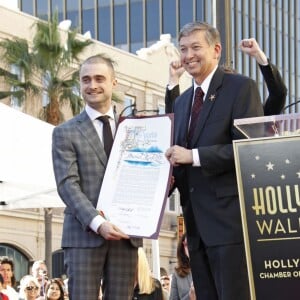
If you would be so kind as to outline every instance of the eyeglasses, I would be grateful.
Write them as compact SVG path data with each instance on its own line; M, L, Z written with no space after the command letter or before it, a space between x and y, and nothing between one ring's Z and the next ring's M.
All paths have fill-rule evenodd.
M38 287L34 286L29 286L25 288L27 291L38 290Z

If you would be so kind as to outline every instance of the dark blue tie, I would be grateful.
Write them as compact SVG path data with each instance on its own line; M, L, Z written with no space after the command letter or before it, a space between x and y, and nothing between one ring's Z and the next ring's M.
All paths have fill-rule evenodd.
M200 113L202 109L203 103L203 99L204 93L201 87L197 87L195 91L194 101L193 104L191 112L191 116L189 129L188 134L188 142L190 142L193 136L198 120Z
M103 139L104 149L106 153L107 157L109 157L110 153L113 143L113 138L110 124L108 116L104 115L97 118L98 119L103 123Z

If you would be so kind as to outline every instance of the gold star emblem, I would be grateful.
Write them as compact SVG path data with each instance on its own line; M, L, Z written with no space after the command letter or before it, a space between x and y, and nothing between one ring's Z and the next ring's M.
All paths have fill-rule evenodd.
M212 101L214 101L216 97L216 96L217 95L213 94L209 96L209 100Z

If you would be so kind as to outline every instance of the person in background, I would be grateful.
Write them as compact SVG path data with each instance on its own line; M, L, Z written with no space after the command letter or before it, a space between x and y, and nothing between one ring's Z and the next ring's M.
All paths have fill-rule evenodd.
M64 251L64 261L68 278L69 297L73 300L95 300L99 297L100 279L103 279L102 290L104 300L132 300L133 290L138 255L136 249L142 245L142 239L131 238L104 217L107 212L98 211L96 207L109 156L109 145L105 139L110 133L110 146L116 129L117 120L112 105L112 93L117 84L113 62L110 58L102 54L97 54L86 59L82 64L79 72L81 93L86 104L84 111L70 120L54 128L52 143L52 154L54 171L58 193L65 204L62 244Z
M18 300L19 296L18 292L16 290L16 279L14 273L14 263L12 259L6 256L4 256L0 258L0 274L2 275L4 282L3 281L3 286L2 293L6 295L7 295L10 300Z
M286 101L287 89L279 72L275 65L273 65L262 50L257 42L253 37L248 39L244 39L241 41L239 46L243 53L247 54L254 58L258 64L268 89L268 96L264 103L264 115L266 116L279 114L283 113L283 109Z
M170 276L164 275L166 276L161 276L160 279L161 284L164 291L166 291L167 296L168 295L167 297L169 297L170 291Z
M20 298L26 300L44 300L44 298L39 296L40 292L40 286L38 281L34 276L30 275L26 275L21 279L20 284Z
M162 288L163 292L163 296L164 300L168 300L169 299L170 291L170 283L171 279L168 273L165 268L161 267L160 270L160 281Z
M57 278L53 278L53 279L48 280L45 290L45 300L63 300L65 299L64 294L64 289L62 284L62 280Z
M48 279L48 269L46 263L42 260L38 260L34 262L31 268L31 273L38 281L40 285L40 296L45 296L45 289Z
M2 293L3 286L4 282L2 275L0 273L0 300L9 300L8 296Z
M138 251L138 259L134 292L133 300L163 300L163 294L161 285L158 279L153 278L146 255L143 248L139 246Z
M192 277L189 259L189 255L186 235L185 232L180 238L178 242L177 249L177 265L173 274L172 273L171 290L169 300L191 300L189 295L192 284Z
M193 78L193 85L176 99L174 107L174 145L166 150L166 157L173 167L174 185L169 192L178 187L185 222L193 282L197 298L201 300L229 300L238 299L249 300L250 296L238 192L234 161L233 140L245 138L234 126L234 119L258 117L264 114L256 81L240 74L225 72L219 65L222 49L220 34L216 28L204 22L193 22L185 25L181 30L179 36L179 44L181 60L181 64Z
M239 46L243 53L247 54L254 58L258 64L268 89L268 96L264 103L264 115L266 116L279 114L283 113L283 109L286 101L287 89L281 75L275 65L273 65L262 50L257 42L253 37L249 39L244 39L240 42ZM169 80L165 95L165 113L172 113L175 100L180 95L179 80L180 78L185 71L181 64L180 60L176 61L172 61L169 66ZM222 66L227 72L232 72L234 71Z

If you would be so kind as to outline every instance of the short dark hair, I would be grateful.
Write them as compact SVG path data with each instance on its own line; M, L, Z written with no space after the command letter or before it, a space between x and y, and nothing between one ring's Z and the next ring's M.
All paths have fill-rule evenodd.
M116 62L111 58L105 54L104 53L100 53L89 57L85 60L82 63L80 69L81 71L82 66L86 64L101 63L103 63L107 65L111 71L112 76L115 77L115 72L114 67L116 64Z

